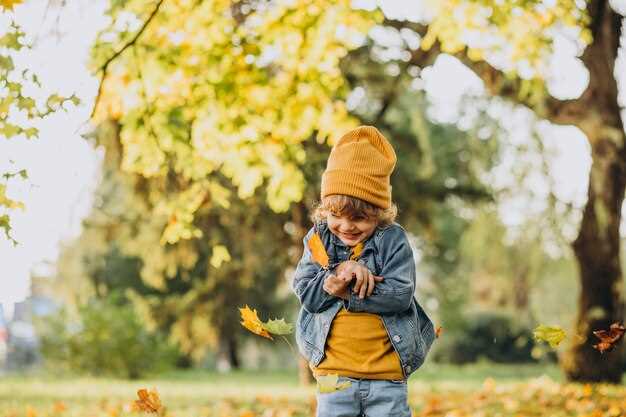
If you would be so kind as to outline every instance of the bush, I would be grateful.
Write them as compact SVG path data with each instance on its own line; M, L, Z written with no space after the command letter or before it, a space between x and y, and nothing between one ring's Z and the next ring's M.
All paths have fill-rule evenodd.
M56 314L45 318L38 325L41 341L41 350L47 364L53 368L95 375L105 375L135 379L151 373L165 370L172 367L178 356L177 350L167 343L163 335L148 331L130 304L120 302L120 298L112 296L105 299L95 299L79 309L79 321L73 324L68 318L68 314L63 310Z
M532 362L536 361L531 354L534 344L532 329L516 324L515 319L507 314L491 312L466 314L466 320L461 329L455 332L443 333L441 338L437 342L433 354L433 359L438 362L444 362L458 364L474 362L482 359L486 359L496 362L509 363Z

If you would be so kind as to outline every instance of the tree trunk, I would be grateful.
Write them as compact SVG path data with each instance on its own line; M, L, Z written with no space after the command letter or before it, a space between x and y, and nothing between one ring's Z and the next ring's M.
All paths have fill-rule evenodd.
M604 140L594 148L594 158L589 187L589 199L584 211L580 232L573 246L579 266L581 285L576 331L581 338L574 342L571 350L564 360L564 370L570 380L621 382L622 370L622 347L603 354L591 346L599 341L591 332L601 329L608 329L612 322L623 322L624 308L622 297L622 274L620 260L620 242L619 229L624 191L624 159L612 141Z
M624 303L622 297L622 270L620 260L620 221L626 183L626 137L617 98L617 84L614 74L614 66L621 34L621 16L610 9L608 2L596 0L589 3L588 10L593 19L591 25L594 41L585 50L582 59L590 73L589 85L578 101L582 106L578 113L581 118L578 124L589 140L593 159L588 186L588 200L584 209L579 234L572 246L578 263L581 283L575 332L570 349L562 359L562 366L568 380L593 382L600 381L620 383L623 369L623 343L611 352L601 353L592 346L600 340L593 334L594 330L607 329L614 322L622 322L624 318Z
M231 369L240 369L240 363L238 355L238 345L235 337L233 336L227 339L227 350L228 360L231 366Z
M620 241L619 230L624 192L626 166L622 148L613 141L608 139L592 140L593 161L588 190L588 201L585 207L579 234L573 245L579 269L581 286L578 304L578 316L571 348L562 361L563 368L569 380L580 381L605 381L620 384L623 370L622 361L622 345L610 352L601 353L592 346L600 340L591 332L601 329L608 329L612 322L623 322L624 308L622 297L622 273L620 261Z

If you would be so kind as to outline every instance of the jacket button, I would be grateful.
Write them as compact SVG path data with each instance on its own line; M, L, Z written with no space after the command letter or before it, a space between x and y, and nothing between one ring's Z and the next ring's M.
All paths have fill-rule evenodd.
M395 335L394 334L393 339L395 342L400 342L401 338L400 335Z

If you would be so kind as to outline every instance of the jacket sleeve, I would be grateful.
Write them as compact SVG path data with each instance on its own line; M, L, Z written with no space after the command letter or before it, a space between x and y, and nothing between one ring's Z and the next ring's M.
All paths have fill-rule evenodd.
M292 283L292 288L305 310L311 313L318 313L324 311L339 299L339 298L326 292L323 288L323 284L326 277L332 274L336 265L330 265L325 269L312 259L312 255L308 245L308 241L314 233L314 228L311 228L303 240L304 248L303 254L297 266Z
M409 309L413 298L415 287L415 263L412 250L405 232L400 226L392 226L383 233L379 251L382 263L382 268L379 275L384 278L382 282L377 282L371 295L361 299L352 290L354 281L351 283L348 300L344 300L344 305L347 310L355 312L367 312L381 314L399 312Z

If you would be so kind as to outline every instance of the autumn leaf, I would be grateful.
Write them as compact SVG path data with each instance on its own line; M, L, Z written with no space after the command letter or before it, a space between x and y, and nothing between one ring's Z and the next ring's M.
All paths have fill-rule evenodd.
M548 343L552 348L556 348L565 338L566 334L564 330L557 326L552 326L540 325L535 328L534 332L534 336L536 340L540 341L544 341Z
M338 383L338 374L329 374L327 375L323 375L317 376L317 381L318 389L320 393L328 393L343 390L351 386L351 381L345 381L341 383Z
M137 392L139 399L133 402L133 409L136 411L142 411L150 413L158 413L162 409L162 405L157 391L153 388L150 392L146 389L139 389Z
M56 413L61 413L67 410L67 407L64 402L60 401L58 401L54 403L53 408L53 412Z
M280 318L282 319L277 319L269 320L264 324L264 328L269 332L273 334L280 335L291 334L293 331L293 325L289 323L285 322L284 318Z
M441 326L438 326L435 331L435 334L436 338L439 338L442 332L442 330L443 330Z
M618 322L611 324L609 331L603 330L599 330L593 331L593 334L600 339L599 343L592 346L598 350L602 353L612 350L616 344L623 336L626 328Z
M273 340L271 336L268 332L263 322L259 318L256 309L252 310L247 305L243 308L239 308L241 315L242 321L241 322L242 326L256 334L267 338Z
M308 241L308 246L311 252L313 259L319 264L323 267L327 267L329 264L329 260L328 255L322 242L318 234L314 233Z

